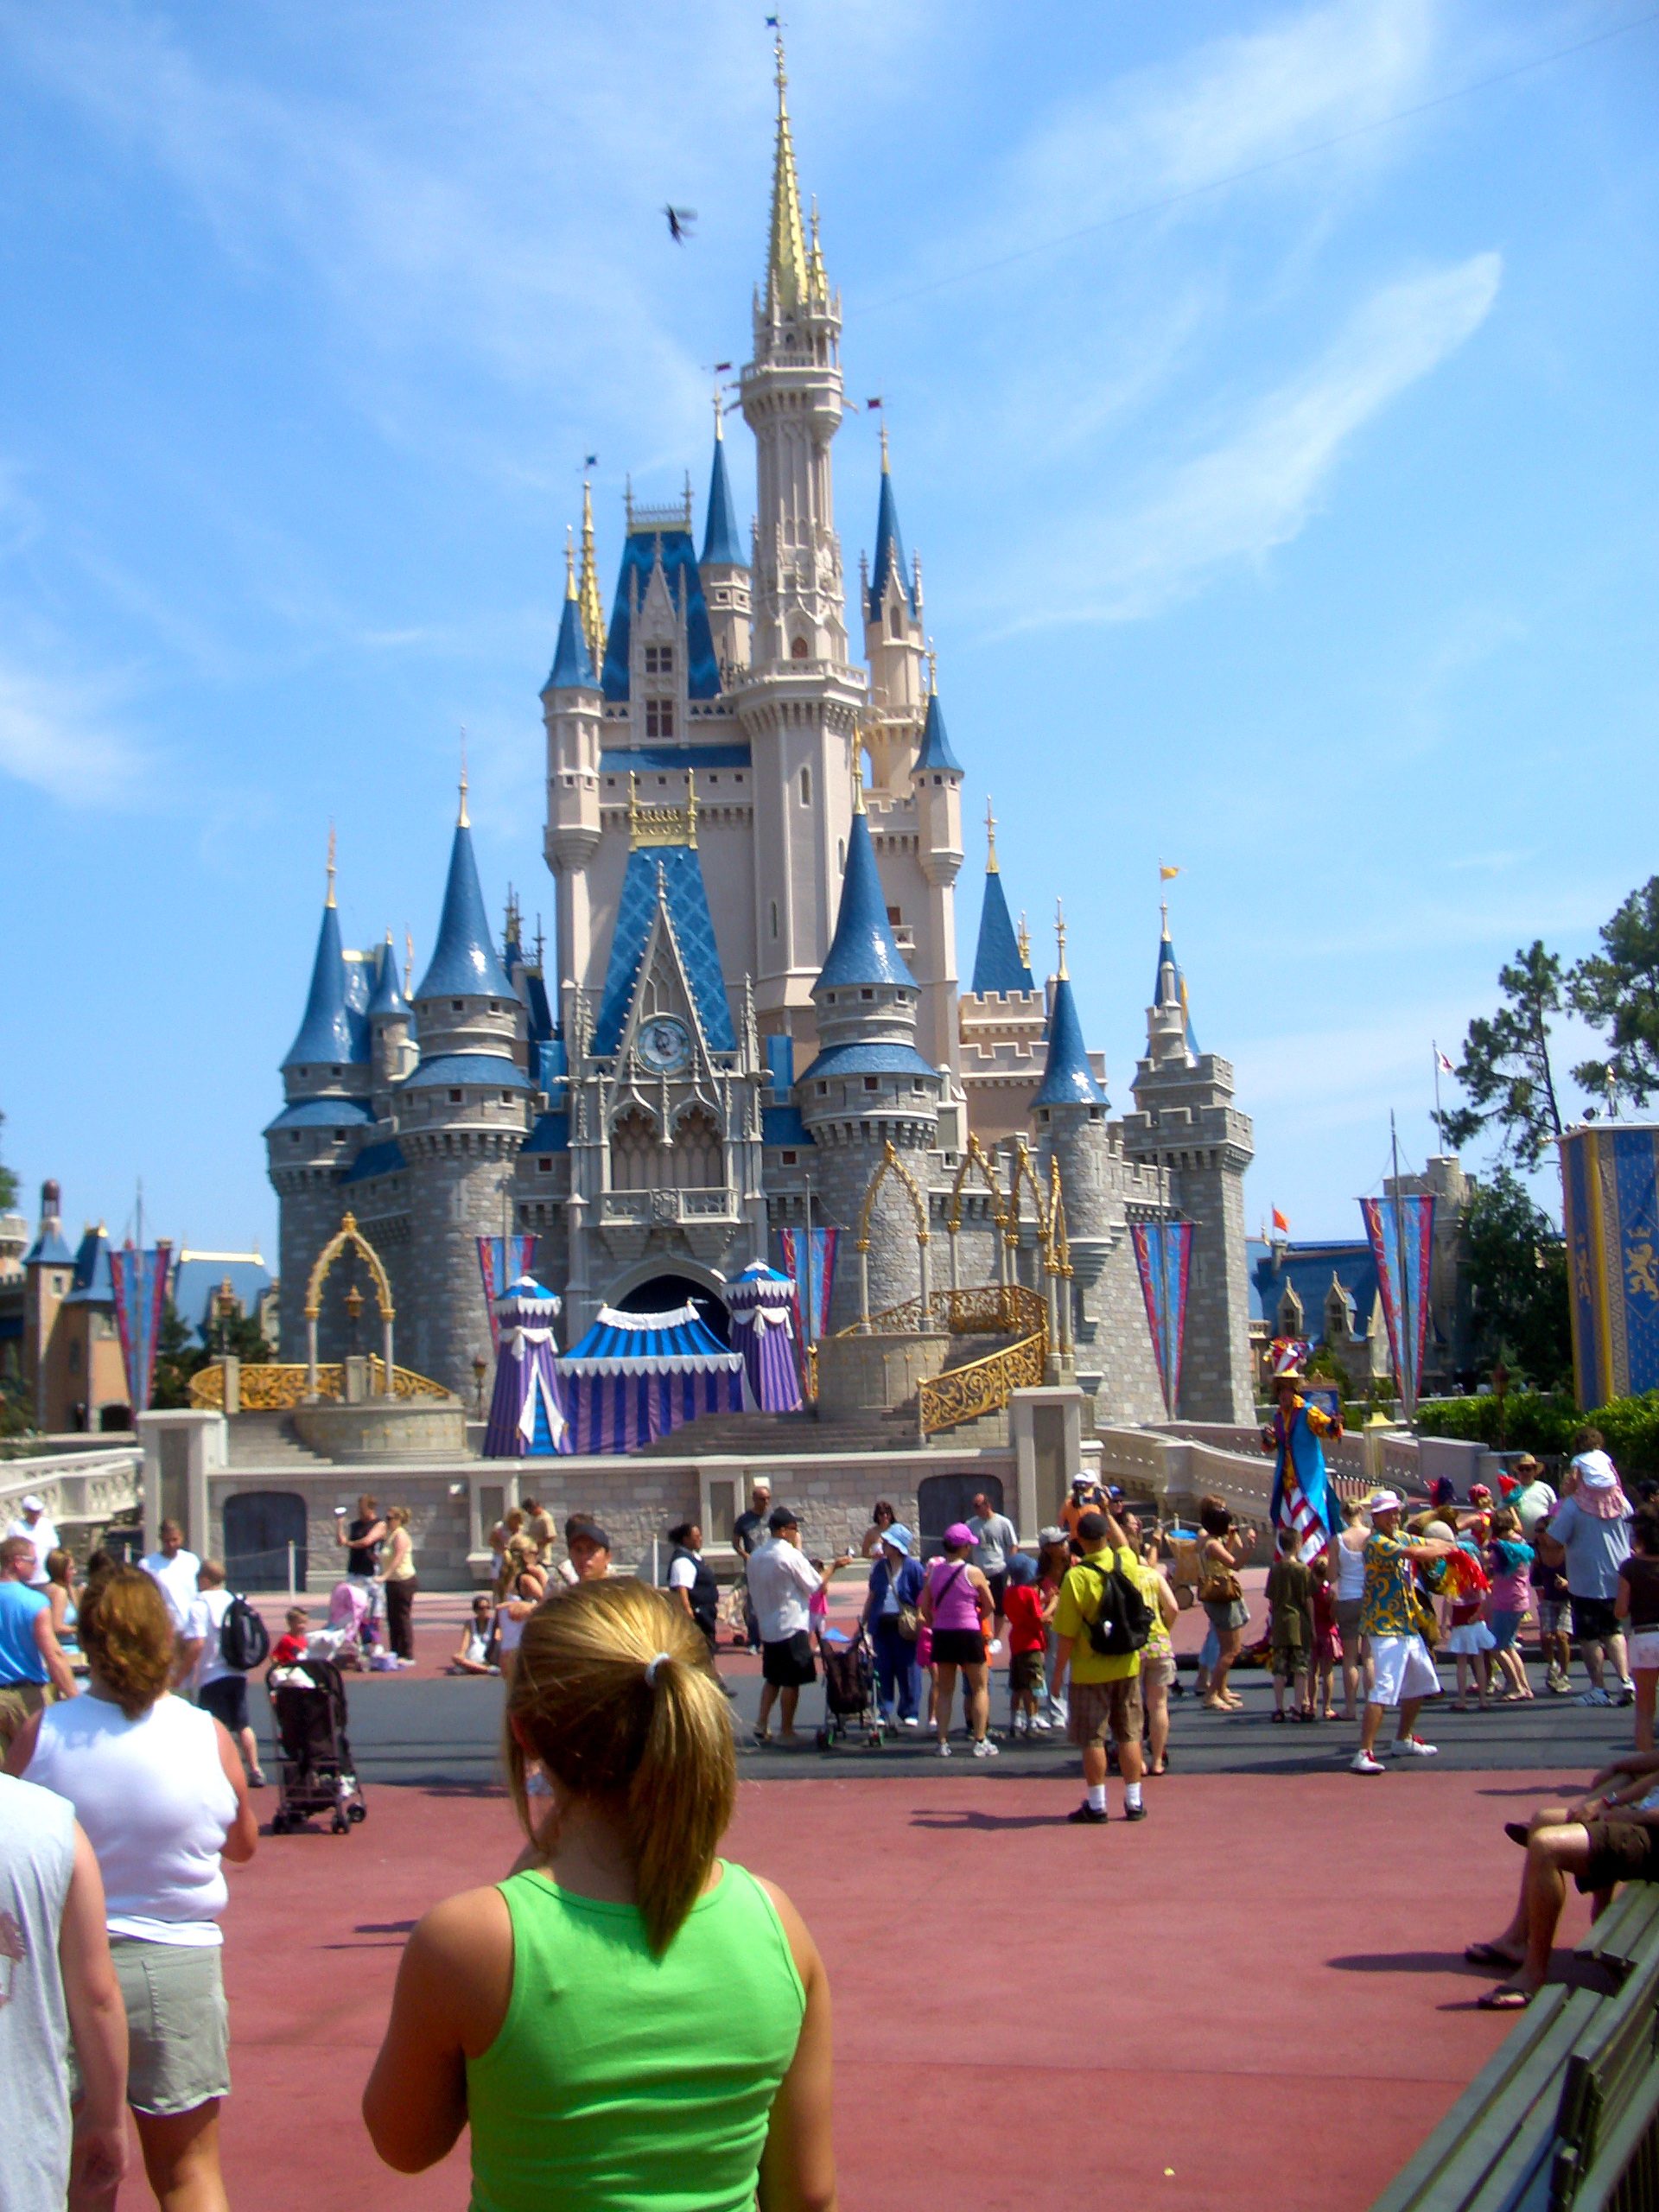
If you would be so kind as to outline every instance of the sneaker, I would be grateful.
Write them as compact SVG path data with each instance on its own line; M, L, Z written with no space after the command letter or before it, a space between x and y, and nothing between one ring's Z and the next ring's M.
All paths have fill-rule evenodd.
M1126 1805L1122 1817L1128 1822L1134 1822L1144 1820L1147 1815L1147 1808L1143 1802L1132 1807Z
M1624 1681L1620 1684L1616 1704L1622 1707L1632 1706L1635 1701L1635 1684L1630 1681Z
M953 1756L952 1748L948 1742L941 1741L938 1746L938 1755L942 1758L948 1758Z
M1074 1824L1098 1825L1106 1824L1109 1819L1108 1812L1104 1809L1097 1810L1090 1806L1086 1800L1067 1815L1068 1821Z
M906 1729L915 1730L919 1729L919 1720L918 1716L914 1715L903 1717L901 1724Z
M1351 1763L1350 1770L1358 1774L1370 1775L1381 1774L1386 1770L1382 1763L1362 1750L1357 1751Z
M1568 1694L1570 1687L1567 1678L1558 1671L1553 1669L1547 1672L1544 1686L1547 1693L1554 1695L1564 1695Z
M1605 1688L1592 1688L1577 1696L1575 1702L1580 1707L1611 1707L1614 1701Z
M1438 1755L1438 1748L1428 1744L1420 1738L1414 1736L1395 1738L1390 1747L1392 1757L1405 1757L1431 1758Z
M993 1657L999 1656L1003 1649L1001 1639L994 1637L989 1643L988 1648L988 1656Z
M1050 1732L1052 1724L1046 1717L1037 1716L1031 1724L1035 1732L1041 1733Z
M999 1756L999 1746L988 1737L975 1740L972 1748L972 1756L978 1759Z
M256 1768L247 1776L248 1788L260 1789L268 1786L267 1777L261 1769Z

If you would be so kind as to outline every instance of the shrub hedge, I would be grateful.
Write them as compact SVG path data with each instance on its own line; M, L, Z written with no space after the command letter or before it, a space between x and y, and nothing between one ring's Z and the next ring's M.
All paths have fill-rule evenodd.
M1494 1395L1427 1402L1420 1408L1417 1426L1421 1433L1478 1441L1492 1446L1554 1455L1570 1455L1573 1436L1581 1426L1592 1425L1603 1432L1607 1449L1621 1472L1632 1477L1659 1477L1659 1391L1616 1400L1585 1415L1567 1395L1513 1390L1502 1400Z

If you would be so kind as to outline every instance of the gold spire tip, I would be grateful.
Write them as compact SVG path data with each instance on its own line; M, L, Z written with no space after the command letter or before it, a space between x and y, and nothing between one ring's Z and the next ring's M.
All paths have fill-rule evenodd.
M1067 927L1064 914L1063 900L1057 898L1055 926L1058 959L1058 979L1068 980L1068 970L1065 954Z
M335 827L332 821L329 825L326 868L327 878L326 906L330 909L335 907L336 843Z
M889 442L887 427L884 417L879 427L880 435L881 471L883 474L890 474Z
M994 813L991 798L988 792L986 803L985 819L988 848L987 874L995 874L1000 872L995 844L995 832L998 822Z
M467 802L468 785L467 754L467 732L464 724L461 728L461 766L459 785L458 827L470 827Z
M716 443L723 442L723 414L721 386L717 378L714 385L713 398L715 435Z
M866 811L861 761L855 760L854 766L853 790L855 815L863 815Z
M567 568L566 598L574 601L577 596L575 575L575 561L573 531L571 525L567 525L566 564Z
M1021 963L1028 969L1030 965L1032 942L1027 915L1022 909L1016 935L1017 945Z

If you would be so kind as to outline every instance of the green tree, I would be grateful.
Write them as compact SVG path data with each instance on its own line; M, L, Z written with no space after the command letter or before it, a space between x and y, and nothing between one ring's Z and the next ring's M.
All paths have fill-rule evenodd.
M19 1195L18 1178L14 1171L0 1160L0 1211L10 1210L17 1205ZM3 1127L5 1116L0 1112L0 1128Z
M170 1300L164 1307L157 1332L157 1344L150 1405L158 1409L178 1409L190 1406L190 1379L209 1363L209 1353L194 1339L190 1328Z
M1599 1095L1609 1087L1643 1107L1659 1088L1659 878L1658 874L1629 896L1599 932L1602 950L1577 963L1567 978L1567 999L1573 1008L1605 1037L1610 1048L1606 1058L1589 1060L1572 1071L1575 1081Z
M1565 1243L1514 1171L1506 1166L1475 1191L1468 1221L1468 1247L1477 1363L1486 1369L1500 1360L1545 1392L1572 1386L1572 1356L1567 1269Z
M1500 969L1498 982L1504 1001L1492 1018L1478 1018L1470 1024L1456 1077L1466 1095L1467 1104L1442 1111L1436 1119L1443 1138L1454 1147L1468 1144L1490 1129L1499 1136L1503 1154L1528 1167L1536 1166L1562 1128L1550 1054L1550 1017L1563 1009L1563 976L1560 959L1536 939L1529 949L1517 950L1514 961Z

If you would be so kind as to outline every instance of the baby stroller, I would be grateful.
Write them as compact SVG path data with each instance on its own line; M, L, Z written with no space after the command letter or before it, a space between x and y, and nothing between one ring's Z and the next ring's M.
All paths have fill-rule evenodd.
M827 1719L817 1733L817 1748L828 1751L838 1739L860 1731L865 1733L868 1750L879 1751L884 1740L884 1724L875 1701L875 1670L873 1651L863 1634L849 1641L831 1634L820 1634L819 1649L823 1666Z
M357 1779L346 1729L346 1699L339 1669L327 1659L308 1656L284 1668L272 1668L267 1675L267 1688L281 1755L280 1796L271 1821L273 1834L286 1834L315 1815L332 1814L332 1832L340 1835L365 1819L367 1808Z

